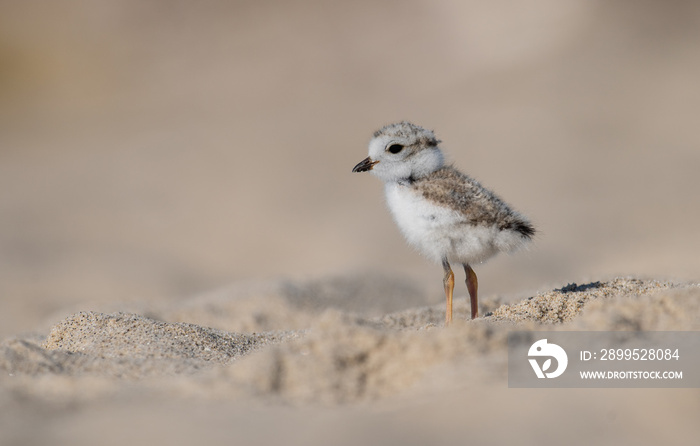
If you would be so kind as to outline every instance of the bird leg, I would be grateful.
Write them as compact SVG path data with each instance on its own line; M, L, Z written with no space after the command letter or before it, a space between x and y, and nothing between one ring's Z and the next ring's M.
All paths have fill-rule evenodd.
M452 320L452 302L454 286L454 274L447 260L448 259L443 259L442 264L445 272L443 280L446 298L446 325L450 324Z
M474 319L478 316L478 305L477 294L478 284L477 277L473 269L467 264L463 264L466 275L466 283L470 297L471 305L471 318Z

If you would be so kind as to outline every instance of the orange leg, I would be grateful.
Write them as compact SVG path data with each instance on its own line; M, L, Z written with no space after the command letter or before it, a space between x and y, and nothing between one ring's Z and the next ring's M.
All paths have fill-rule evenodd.
M475 273L472 268L468 264L464 264L464 268L466 275L466 283L470 297L471 307L471 318L474 319L478 316L478 301L477 296L478 284L477 277Z
M446 325L450 324L452 320L452 302L454 286L454 274L449 264L445 258L442 264L445 272L443 280L446 298Z

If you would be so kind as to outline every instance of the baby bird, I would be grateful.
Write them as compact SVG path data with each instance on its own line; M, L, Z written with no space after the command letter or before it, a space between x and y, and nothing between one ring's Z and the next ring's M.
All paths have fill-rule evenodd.
M388 125L375 132L369 144L369 156L355 166L351 172L370 171L385 183L386 200L394 220L409 243L431 260L442 265L444 269L443 283L446 297L446 325L452 321L452 301L454 286L454 274L449 263L462 263L466 274L466 283L470 298L472 320L478 316L477 277L471 265L483 262L499 252L512 252L531 240L535 233L533 225L524 217L513 210L495 194L451 165L446 165L437 139L433 132L407 121Z

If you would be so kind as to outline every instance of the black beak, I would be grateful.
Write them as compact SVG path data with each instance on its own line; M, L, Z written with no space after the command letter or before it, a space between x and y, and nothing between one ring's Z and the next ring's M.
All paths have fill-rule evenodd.
M363 172L367 171L372 170L373 166L380 162L378 161L374 161L370 158L372 157L367 157L355 166L352 170L352 172Z

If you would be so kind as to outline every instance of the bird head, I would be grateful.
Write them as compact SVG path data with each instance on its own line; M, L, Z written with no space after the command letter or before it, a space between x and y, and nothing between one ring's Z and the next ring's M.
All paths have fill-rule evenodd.
M355 166L352 172L359 172L370 171L385 182L397 181L420 178L438 169L444 165L444 157L438 146L440 142L435 136L433 132L408 122L404 121L388 125L375 132L369 144L369 156Z

